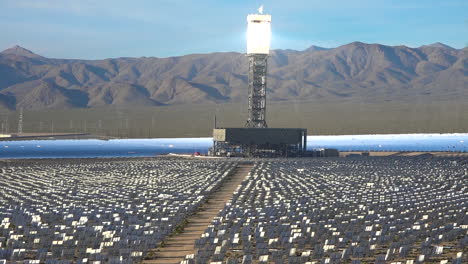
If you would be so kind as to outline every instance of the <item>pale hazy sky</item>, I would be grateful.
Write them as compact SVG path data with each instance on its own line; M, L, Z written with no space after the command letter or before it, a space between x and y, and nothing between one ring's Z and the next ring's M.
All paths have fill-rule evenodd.
M312 45L327 47L334 47L356 41L415 47L436 42L441 42L456 48L462 48L468 45L468 1L464 0L267 0L232 0L228 1L202 0L194 1L180 0L0 0L0 51L17 44L47 57L92 59L115 57L136 57L147 56L164 57L188 54L230 51L245 52L246 15L255 12L262 3L265 7L265 12L272 15L272 48L303 50Z

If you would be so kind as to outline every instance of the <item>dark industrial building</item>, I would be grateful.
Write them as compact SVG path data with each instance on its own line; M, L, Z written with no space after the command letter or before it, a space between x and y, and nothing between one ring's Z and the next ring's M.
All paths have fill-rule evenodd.
M215 128L213 132L214 145L212 151L215 156L242 156L265 157L292 157L303 156L306 151L307 143L307 129L283 128Z

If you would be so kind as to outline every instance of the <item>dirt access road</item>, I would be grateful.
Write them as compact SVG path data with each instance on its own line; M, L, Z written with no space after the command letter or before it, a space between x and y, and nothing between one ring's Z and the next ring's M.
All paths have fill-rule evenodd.
M185 227L183 231L166 239L164 247L157 248L149 251L143 263L173 264L178 263L184 259L186 255L193 254L195 253L195 241L203 234L205 230L211 223L212 219L218 215L219 211L223 209L225 205L231 198L234 192L251 170L254 165L238 165L234 172L220 187L220 188L209 196L207 202L203 204L197 212L187 218L188 223Z

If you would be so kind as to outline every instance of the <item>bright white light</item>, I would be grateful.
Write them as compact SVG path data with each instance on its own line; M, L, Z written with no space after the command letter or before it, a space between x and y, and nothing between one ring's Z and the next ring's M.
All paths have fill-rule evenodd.
M268 54L270 46L271 38L271 15L248 15L247 19L248 23L247 34L247 54Z

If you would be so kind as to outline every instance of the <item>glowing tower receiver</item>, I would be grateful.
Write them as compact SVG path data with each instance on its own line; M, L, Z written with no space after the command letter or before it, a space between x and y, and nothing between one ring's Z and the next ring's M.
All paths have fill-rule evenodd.
M248 113L248 119L245 126L251 128L266 128L266 102L267 70L267 60L270 48L271 34L271 15L263 15L263 5L259 9L259 14L251 14L247 16L248 27L247 30L247 55L249 59L249 75L248 90L249 94Z

